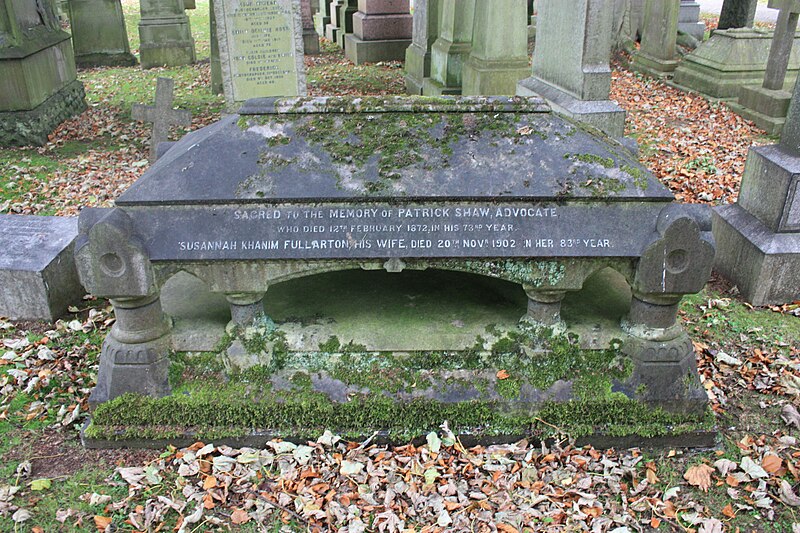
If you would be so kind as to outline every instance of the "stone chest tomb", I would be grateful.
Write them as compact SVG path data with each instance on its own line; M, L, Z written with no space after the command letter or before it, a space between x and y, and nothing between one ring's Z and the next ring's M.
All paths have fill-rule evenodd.
M81 215L76 254L81 279L92 294L112 299L117 320L103 347L88 442L103 444L116 439L267 436L302 437L331 429L355 436L384 430L395 440L425 433L446 420L455 432L496 439L501 435L544 434L554 426L582 434L629 435L684 434L683 443L706 442L706 397L697 375L692 344L675 319L681 296L699 291L709 276L714 249L707 215L673 202L673 197L622 144L554 115L540 98L526 98L317 98L249 100L238 113L182 138L109 209L87 209ZM186 334L184 321L160 298L180 276L224 303L225 333L202 345L202 331ZM345 303L355 293L368 295L328 321L319 310ZM183 307L200 314L212 305L196 300Z

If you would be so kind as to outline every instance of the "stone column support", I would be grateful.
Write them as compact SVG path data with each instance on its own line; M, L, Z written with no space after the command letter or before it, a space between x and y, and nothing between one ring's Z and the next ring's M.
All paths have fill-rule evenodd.
M565 324L561 318L561 303L566 294L566 291L560 290L543 290L525 284L523 287L528 297L527 314L521 319L534 325L552 329L553 334L563 333L566 329Z
M230 306L232 322L238 326L247 326L251 325L260 318L265 316L263 305L263 299L266 292L258 292L256 293L226 293L225 296Z

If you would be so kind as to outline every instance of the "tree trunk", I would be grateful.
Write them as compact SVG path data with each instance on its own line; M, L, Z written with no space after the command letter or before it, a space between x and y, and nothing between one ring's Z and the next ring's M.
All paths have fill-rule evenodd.
M718 29L724 29L748 27L752 27L754 21L757 4L757 0L724 0L720 15Z

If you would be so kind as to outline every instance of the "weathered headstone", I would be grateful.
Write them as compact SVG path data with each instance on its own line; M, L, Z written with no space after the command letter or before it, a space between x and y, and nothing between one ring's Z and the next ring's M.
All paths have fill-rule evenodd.
M422 94L424 79L430 77L431 49L438 36L438 21L440 0L415 0L415 6L413 17L412 43L406 51L405 62L405 77L407 94L416 95Z
M517 0L496 0L492 2L477 2L475 10L475 23L471 51L463 67L462 95L514 95L519 81L526 77L529 71L527 32L527 7Z
M337 7L337 21L339 30L336 34L336 44L343 49L345 48L345 41L346 35L353 33L353 26L354 16L358 10L358 0L341 0L341 4Z
M217 30L216 17L214 5L216 0L209 0L209 12L210 48L210 58L211 90L212 94L224 94L224 88L222 74L222 68L219 51L219 42Z
M194 41L192 37L189 19L184 10L184 0L140 0L141 18L138 27L140 39L140 60L142 68L151 68L163 66L176 66L194 63L196 58Z
M159 77L157 81L156 97L154 106L148 106L140 104L134 105L132 109L132 117L136 120L153 123L152 134L150 144L149 160L152 165L157 158L159 144L168 140L170 126L179 126L188 127L191 123L191 112L184 110L173 110L173 101L174 79Z
M314 22L315 30L321 38L325 36L325 28L331 22L330 9L330 0L313 0L318 2L318 10L314 17Z
M757 6L758 0L724 0L721 10L717 29L722 30L744 28L749 28L753 27Z
M800 15L800 0L770 0L769 7L780 10L773 37L763 83L759 86L745 86L741 88L738 103L731 106L735 111L772 135L776 135L781 132L792 96L789 88L785 89L786 76Z
M319 54L320 50L319 42L319 38L314 28L314 23L312 9L312 0L301 0L301 9L303 32L304 54L313 55Z
M688 34L702 42L706 31L705 23L700 20L701 5L695 0L681 0L678 30Z
M718 30L713 32L710 38L689 54L684 56L674 74L672 84L682 89L695 91L710 97L725 100L738 98L741 88L747 85L760 85L764 79L771 43L772 32L761 29L744 28L740 29ZM792 83L797 76L800 65L800 47L796 44L790 56L786 82ZM799 35L794 42L800 41Z
M131 53L120 0L69 0L70 21L76 65L80 67L113 66L131 66L136 64L136 59Z
M336 43L340 29L339 16L339 8L344 0L331 0L329 3L330 19L330 23L327 24L325 28L325 37L330 41Z
M736 284L745 300L755 305L765 305L789 303L800 299L800 82L795 86L793 100L788 113L781 142L777 145L754 147L750 149L741 184L741 189L737 203L717 208L713 222L713 230L718 246L716 270Z
M250 98L267 96L304 95L306 91L303 44L303 33L299 1L291 0L278 0L270 2L239 2L235 0L216 0L214 5L225 95L228 105L232 107Z
M534 51L532 76L521 81L517 87L517 95L539 95L545 98L555 111L589 124L614 137L622 137L624 133L625 112L617 105L609 100L611 77L610 65L612 12L610 3L606 0L582 0L569 9L563 9L563 3L558 0L538 0L537 42Z
M469 55L472 45L473 27L476 0L439 0L438 35L432 47L431 56L431 77L423 81L423 93L427 95L447 95L460 94L462 87L462 75L463 65Z
M641 40L641 47L634 57L632 68L655 77L664 77L671 74L678 66L676 47L678 24L681 5L679 0L646 0L645 4L644 23Z
M18 320L55 320L66 312L69 305L79 302L84 293L79 281L73 257L74 242L78 233L78 220L73 218L46 217L18 215L0 215L0 316Z
M104 342L88 439L108 439L147 431L154 422L145 415L134 422L127 413L148 413L152 397L170 395L169 356L175 341L161 302L162 287L177 272L190 275L228 302L230 344L218 357L233 368L260 365L249 385L227 389L227 379L215 371L176 384L173 396L159 400L158 423L173 435L196 427L227 428L231 437L257 431L287 435L314 433L332 425L336 431L427 433L431 419L446 419L455 433L480 432L484 437L529 432L532 415L542 409L567 409L567 416L621 405L647 411L655 407L696 424L703 420L707 399L696 372L693 345L676 320L681 295L700 291L710 273L714 249L707 222L688 207L673 204L674 196L615 140L588 131L556 115L540 98L393 99L379 101L356 98L251 100L236 114L183 138L109 209L84 209L75 254L82 282L95 295L112 299L116 324ZM512 281L519 304L513 316L525 315L508 336L492 327L478 328L481 338L453 349L446 339L431 340L400 323L401 338L369 340L361 348L335 337L301 348L312 331L337 325L312 321L293 329L265 314L282 281L318 279L317 274L352 271L351 279L374 290L369 304L348 311L381 335L384 293L372 280L411 273L445 287L441 270ZM558 334L580 322L560 310L571 292L586 306L586 293L576 294L598 270L614 274L619 313L595 322L593 314L568 339ZM309 299L329 303L343 293L330 276L315 283ZM242 410L225 408L235 402L253 416L240 424L224 417ZM417 298L401 296L398 307L417 317ZM582 359L602 360L601 366L581 370ZM285 298L287 315L303 303ZM461 321L444 312L430 321ZM508 369L508 381L498 377L499 369ZM183 401L178 414L167 406ZM179 374L194 376L188 364ZM209 382L214 394L200 392ZM600 308L610 300L597 296Z
M345 36L345 56L357 65L368 62L403 60L407 49L411 43L412 33L412 17L408 0L358 0L358 10L353 17L353 33Z
M86 109L83 86L76 78L76 71L70 35L61 29L51 0L32 2L28 0L0 0L0 146L46 144L49 135L58 124Z

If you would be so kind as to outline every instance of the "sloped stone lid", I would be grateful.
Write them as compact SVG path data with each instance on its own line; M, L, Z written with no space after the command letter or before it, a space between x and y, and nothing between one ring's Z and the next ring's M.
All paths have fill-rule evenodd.
M543 201L547 200L672 201L673 196L623 145L601 134L592 132L552 113L542 99L532 97L446 97L326 98L260 99L248 101L238 113L183 137L117 201L117 205L272 204L304 202L385 201L497 199Z

